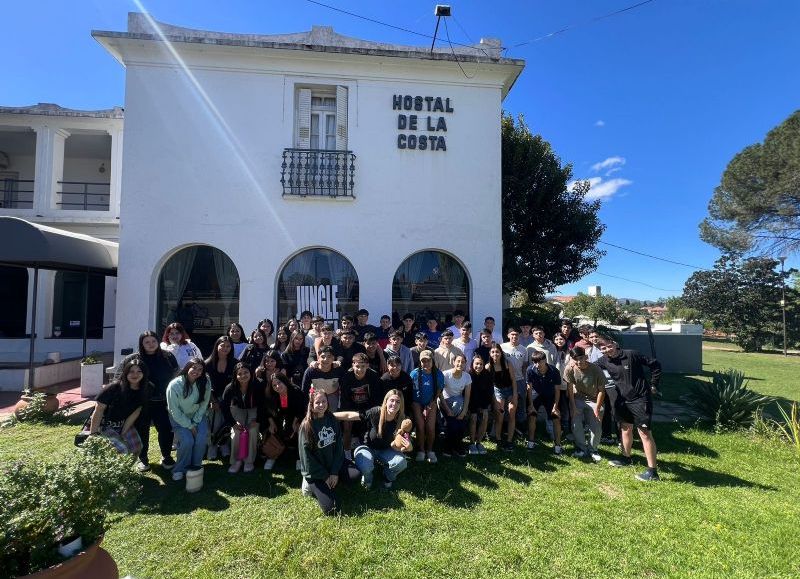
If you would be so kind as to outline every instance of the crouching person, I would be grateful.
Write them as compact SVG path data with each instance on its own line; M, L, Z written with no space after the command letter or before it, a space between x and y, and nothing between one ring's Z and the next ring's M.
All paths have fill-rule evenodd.
M142 443L139 433L134 426L149 398L149 385L146 374L146 368L138 358L133 358L124 364L118 381L112 382L98 395L90 423L90 434L106 437L120 453L138 455L142 448Z
M369 409L362 413L342 411L335 415L342 420L362 420L364 424L364 444L357 447L353 453L356 466L362 475L362 484L367 490L372 487L374 470L376 463L382 467L384 480L383 487L390 490L397 477L407 466L407 460L401 450L411 451L410 445L405 445L399 449L395 449L395 437L405 419L403 397L401 391L393 389L387 392L381 405Z
M234 379L226 386L222 396L221 408L227 425L231 427L231 448L229 473L234 474L239 472L244 462L244 472L253 472L259 437L259 423L257 419L257 414L260 404L260 392L253 382L249 368L239 361L234 368ZM242 438L246 438L246 446L242 444ZM243 436L246 431L247 435Z
M208 432L207 410L209 406L211 391L211 382L205 371L205 364L202 358L191 358L183 368L179 376L171 381L167 389L167 405L172 425L178 442L177 459L171 478L176 481L183 479L187 470L200 468L206 451Z
M298 439L301 473L302 477L301 490L303 495L315 497L324 515L333 515L339 512L340 508L335 492L340 479L347 481L356 480L360 474L351 463L345 460L341 425L330 411L327 394L321 390L315 391L312 387L309 393L309 400L306 414L299 428Z

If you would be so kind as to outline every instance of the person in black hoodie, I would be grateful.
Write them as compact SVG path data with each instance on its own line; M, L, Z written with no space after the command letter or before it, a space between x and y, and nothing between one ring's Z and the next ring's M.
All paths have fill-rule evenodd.
M335 515L341 510L334 490L340 481L350 481L357 480L361 473L350 462L345 460L341 427L338 420L332 415L328 403L328 399L324 391L311 388L306 414L299 428L298 441L302 480L301 491L304 496L315 497L324 515Z
M129 355L118 364L113 380L120 381L125 364L137 357L147 369L148 379L152 385L147 403L143 406L135 425L142 442L142 446L137 467L141 472L150 470L148 456L150 432L150 425L153 424L157 430L159 447L162 455L161 466L169 470L176 464L171 455L172 450L173 434L166 403L166 389L168 384L178 373L180 369L174 356L170 353L160 348L158 334L149 330L140 334L138 342L138 351Z
M275 435L288 448L294 448L297 444L297 434L305 409L305 400L299 388L292 384L286 376L280 373L273 373L268 380L269 385L265 390L265 396L260 419L264 436ZM271 470L275 464L275 459L267 457L264 466L264 470Z
M652 413L652 393L645 374L645 368L649 368L652 387L657 388L661 378L661 366L658 360L649 358L633 350L622 350L615 341L606 337L600 340L600 348L604 355L596 363L605 373L609 383L613 381L615 388L616 400L612 402L615 416L621 430L622 448L622 456L618 459L609 461L610 466L621 467L632 465L631 452L633 437L633 428L635 424L641 440L647 461L647 470L635 477L640 481L659 481L656 462L657 452L656 444L651 431ZM610 392L608 385L606 392Z
M224 416L225 422L231 429L231 449L229 473L234 474L238 472L242 466L242 462L239 458L239 448L242 434L246 429L248 436L248 446L246 456L244 460L244 472L253 472L257 450L259 433L258 410L261 405L262 394L252 379L252 375L246 365L240 362L233 369L234 378L225 388L219 405Z
M225 416L220 406L225 388L233 381L234 367L237 363L234 353L233 342L229 336L220 336L215 342L210 356L205 360L207 374L211 381L212 392L211 397L211 406L208 414L210 431L207 454L208 460L216 460L219 451L226 458L230 453L230 446L226 434L222 434L221 429L227 430L231 424L226 424Z
M261 363L264 356L269 349L266 335L261 329L256 329L251 333L249 345L245 347L239 360L245 364L253 375Z
M288 346L284 350L281 355L286 374L294 385L298 387L302 386L302 381L303 375L308 365L309 348L305 345L305 336L301 330L297 330L291 334Z

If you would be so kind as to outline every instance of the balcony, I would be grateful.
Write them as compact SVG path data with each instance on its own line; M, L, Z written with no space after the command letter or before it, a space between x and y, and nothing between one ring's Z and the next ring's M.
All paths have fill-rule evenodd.
M29 209L33 207L34 185L34 180L25 180L6 178L4 179L0 178L0 208Z
M110 198L110 183L96 182L58 181L61 190L57 192L60 200L56 203L61 210L79 210L108 211Z
M284 149L281 167L281 182L283 189L283 196L316 197L326 197L330 198L345 197L353 198L355 162L356 156L350 151L319 150L307 149Z

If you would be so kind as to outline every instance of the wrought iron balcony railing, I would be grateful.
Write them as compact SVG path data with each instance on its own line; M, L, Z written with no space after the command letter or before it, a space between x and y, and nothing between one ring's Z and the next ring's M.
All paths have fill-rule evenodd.
M281 167L281 181L284 196L319 197L353 197L355 164L356 155L349 151L321 150L305 149L284 149Z
M62 190L57 192L60 196L60 201L56 204L63 210L81 210L108 211L110 207L110 183L86 182L77 182L59 181Z
M34 180L25 180L0 178L0 207L5 208L15 208L20 209L33 207L34 184Z

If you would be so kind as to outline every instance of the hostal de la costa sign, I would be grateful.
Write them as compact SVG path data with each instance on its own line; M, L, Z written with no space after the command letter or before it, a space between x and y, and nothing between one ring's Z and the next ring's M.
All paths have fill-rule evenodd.
M392 98L392 111L406 111L398 113L397 122L397 130L401 131L397 136L397 149L405 149L440 151L447 151L446 137L443 133L447 132L447 115L453 113L454 109L450 97L419 96L395 94Z

